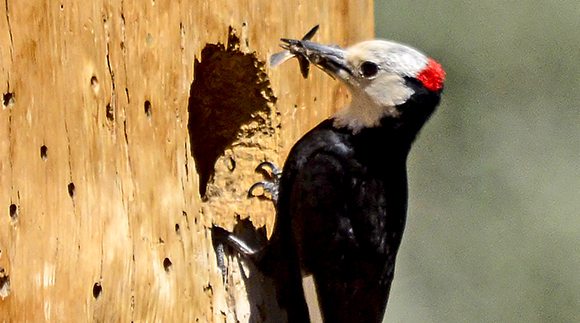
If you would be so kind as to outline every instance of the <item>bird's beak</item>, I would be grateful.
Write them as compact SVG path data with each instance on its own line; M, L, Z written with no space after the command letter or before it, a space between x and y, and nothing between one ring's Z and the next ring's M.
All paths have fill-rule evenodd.
M332 76L335 76L342 79L346 76L351 74L350 70L345 61L345 53L344 49L338 47L319 44L314 42L306 41L302 43L307 53L307 56L311 62Z
M282 41L286 43L284 47L288 49L296 55L299 55L304 57L310 62L318 67L333 77L346 81L349 79L352 73L345 59L345 50L339 47L324 45L306 40L298 40L282 39Z

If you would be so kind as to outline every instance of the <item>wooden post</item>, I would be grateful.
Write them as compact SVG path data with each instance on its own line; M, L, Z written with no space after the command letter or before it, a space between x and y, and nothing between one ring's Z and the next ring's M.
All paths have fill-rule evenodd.
M224 286L211 242L210 229L213 223L232 229L237 217L250 219L256 227L265 225L270 232L274 219L273 206L267 201L246 198L247 188L261 177L253 171L260 161L269 160L282 164L291 145L306 131L346 102L346 91L326 75L315 70L307 80L302 79L295 61L272 71L265 62L277 50L279 37L300 37L315 24L322 25L315 41L347 45L373 36L373 1L322 0L302 1L122 1L27 1L7 0L0 5L0 91L3 99L0 114L0 210L0 282L0 321L96 321L231 322L248 320L248 308L243 305L244 286Z

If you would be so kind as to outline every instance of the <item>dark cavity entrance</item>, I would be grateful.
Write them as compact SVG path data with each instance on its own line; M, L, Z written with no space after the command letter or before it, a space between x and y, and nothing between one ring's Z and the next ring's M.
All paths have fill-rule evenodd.
M199 190L202 198L206 198L206 186L213 179L215 162L234 141L241 132L240 127L256 120L261 127L268 121L257 116L257 112L269 112L269 103L276 100L271 89L269 80L264 70L264 62L260 61L254 53L244 53L239 50L239 39L230 26L227 46L220 44L207 44L201 53L201 59L196 59L194 63L194 80L191 86L188 109L189 113L189 120L188 127L192 152L200 179L200 185Z

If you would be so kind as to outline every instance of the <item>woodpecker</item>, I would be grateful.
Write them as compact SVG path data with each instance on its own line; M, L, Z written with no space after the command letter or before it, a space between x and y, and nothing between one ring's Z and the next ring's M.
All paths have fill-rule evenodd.
M438 62L410 46L386 40L365 41L346 48L320 44L309 40L316 30L312 30L301 40L281 39L284 52L272 55L271 65L275 66L292 57L298 57L303 75L307 77L308 64L312 64L346 85L352 98L349 104L305 134L291 149L281 173L273 167L274 185L261 185L274 193L277 215L272 236L267 246L259 250L252 250L231 235L226 239L241 253L254 258L266 271L279 276L278 298L281 304L298 315L288 315L289 322L305 322L309 320L302 297L302 288L297 281L300 275L312 275L316 288L320 309L324 322L382 322L394 273L396 256L401 242L406 220L408 195L406 162L412 143L439 103L445 80L445 72Z
M277 215L273 238L280 236L292 239L303 274L313 275L324 322L382 322L394 273L396 256L405 227L408 195L406 162L412 144L422 127L436 109L443 89L445 72L438 62L410 46L383 40L365 41L344 49L336 46L323 45L307 40L282 39L282 47L295 56L304 58L347 86L353 99L348 105L304 135L292 148L284 165L279 182L276 210Z

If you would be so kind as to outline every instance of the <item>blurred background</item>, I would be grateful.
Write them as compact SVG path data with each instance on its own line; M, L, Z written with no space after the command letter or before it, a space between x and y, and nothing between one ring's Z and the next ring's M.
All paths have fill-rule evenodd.
M422 132L410 156L410 205L408 222L398 262L385 322L580 322L580 2L576 0L549 3L544 1L483 1L468 3L464 1L375 1L376 37L395 40L413 45L440 61L448 73L442 105Z

